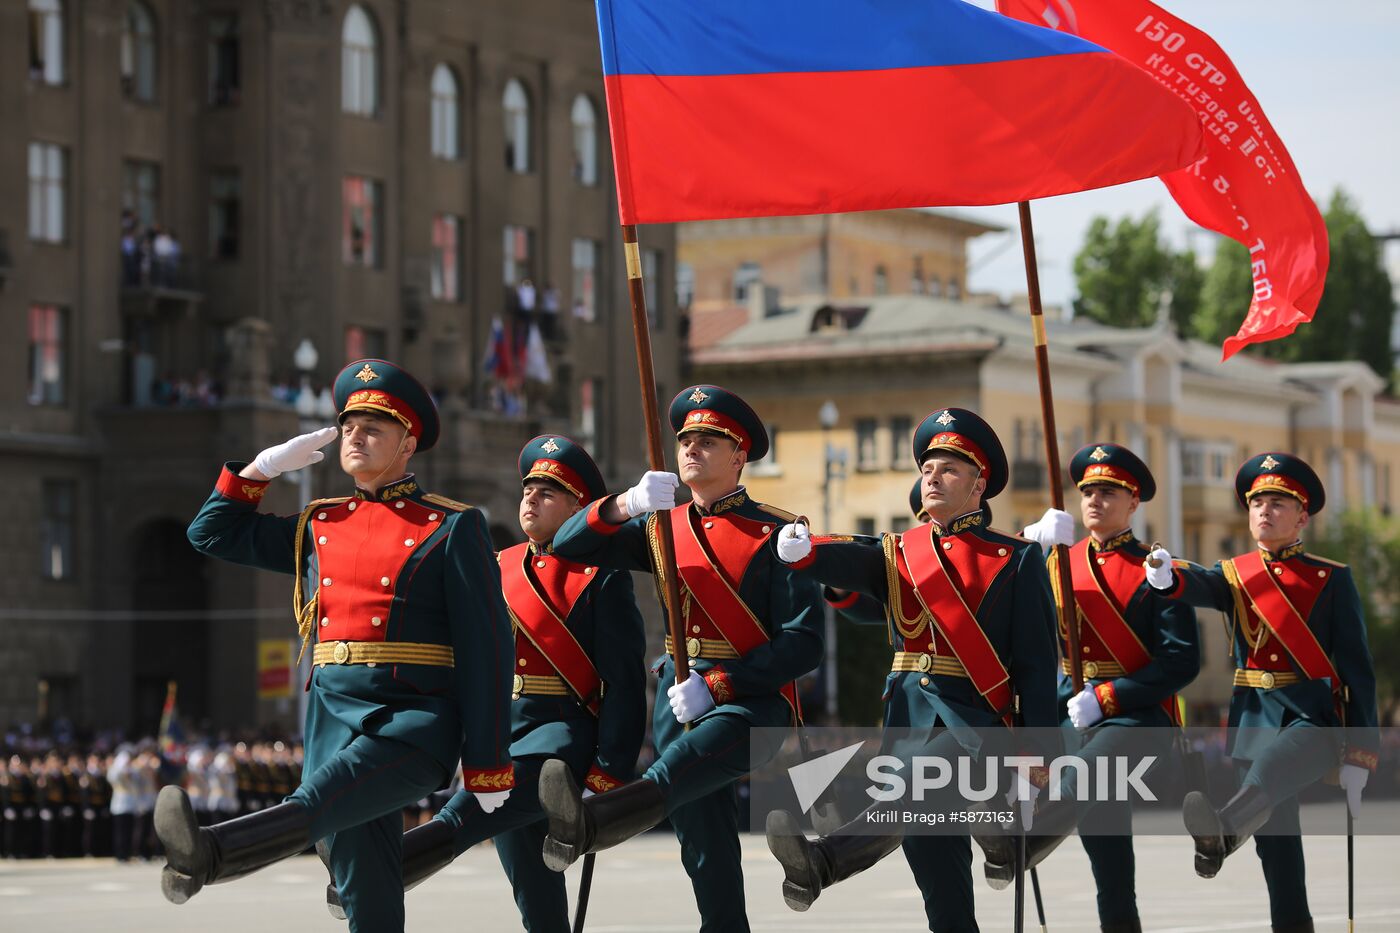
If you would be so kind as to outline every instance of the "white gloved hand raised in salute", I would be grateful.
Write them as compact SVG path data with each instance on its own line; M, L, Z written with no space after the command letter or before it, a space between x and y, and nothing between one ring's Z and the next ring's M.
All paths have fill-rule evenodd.
M810 532L806 525L798 523L786 524L779 532L776 547L779 558L785 563L795 563L805 558L811 553L812 547Z
M658 471L648 471L642 475L637 484L627 490L617 500L629 517L636 517L651 512L668 510L675 507L675 494L679 484L679 477L673 473Z
M1155 589L1165 591L1171 589L1173 584L1173 557L1165 548L1158 547L1150 552L1144 565L1148 583Z
M1068 512L1052 508L1046 511L1040 520L1027 526L1022 532L1022 536L1041 545L1042 549L1047 552L1057 545L1068 546L1074 544L1074 519Z
M249 465L254 470L266 479L272 479L286 472L294 471L322 461L325 455L321 449L336 439L339 434L338 427L328 427L298 436L260 452Z

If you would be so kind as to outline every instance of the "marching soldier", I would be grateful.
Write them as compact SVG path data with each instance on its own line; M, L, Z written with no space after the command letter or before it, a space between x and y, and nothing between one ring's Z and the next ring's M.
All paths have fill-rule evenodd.
M1325 503L1325 489L1311 466L1289 453L1259 453L1241 466L1234 481L1238 499L1247 512L1256 550L1217 563L1213 569L1172 561L1165 549L1152 552L1161 565L1147 568L1148 583L1195 606L1217 609L1227 615L1235 669L1228 725L1236 728L1229 751L1242 775L1241 789L1218 811L1199 791L1188 794L1183 805L1183 819L1195 842L1195 868L1200 877L1214 878L1225 860L1253 834L1268 888L1273 929L1278 933L1310 933L1314 929L1306 895L1297 793L1337 769L1353 817L1359 814L1361 793L1376 766L1379 743L1375 680L1359 595L1348 566L1306 553L1299 535Z
M183 789L163 789L155 822L168 856L161 887L168 900L181 904L208 884L241 876L327 839L328 860L353 930L391 931L404 929L400 846L402 808L446 783L459 758L479 808L489 812L504 803L514 782L508 751L513 641L485 521L478 510L424 491L406 467L413 454L431 449L440 434L436 406L422 385L392 363L374 359L353 362L340 373L333 387L342 431L340 465L355 481L354 495L314 501L297 517L259 515L257 506L274 476L319 462L338 430L325 428L265 450L250 464L226 464L211 496L189 528L189 538L198 551L233 562L296 575L294 599L304 640L315 634L302 784L286 800L241 818L201 829Z
M927 415L914 434L913 453L922 475L923 507L930 521L901 534L886 534L877 539L814 539L801 524L783 529L778 555L827 585L876 597L886 609L896 650L886 693L885 727L920 730L1009 725L1018 702L1025 726L1055 726L1054 613L1042 552L1036 543L990 529L987 502L1003 490L1009 467L1000 441L987 423L970 411L953 407ZM778 810L768 818L768 843L784 870L783 897L794 910L806 910L823 889L868 868L902 844L899 835L861 835L857 828L808 841L792 815ZM976 930L969 837L944 835L904 837L902 847L922 893L931 931ZM920 752L950 758L980 754L975 740L941 730ZM1039 792L1037 786L1020 789L1023 812ZM866 826L862 815L847 827Z
M859 592L842 590L824 585L822 589L824 599L841 615L855 624L868 625L885 625L887 621L884 605L876 598ZM922 503L922 477L916 478L910 490L908 502L911 513L915 521L921 524L930 521ZM861 537L857 539L878 542L876 538Z
M1124 446L1104 442L1083 447L1070 461L1070 474L1081 494L1081 517L1090 537L1073 543L1074 520L1067 512L1052 509L1023 533L1046 551L1048 573L1057 603L1063 606L1056 545L1067 545L1077 616L1084 688L1076 694L1071 683L1068 634L1061 623L1061 669L1058 704L1060 721L1082 735L1076 756L1088 762L1130 753L1167 759L1181 722L1176 694L1194 679L1200 666L1199 638L1193 609L1154 592L1141 577L1148 550L1135 537L1129 524L1140 503L1155 497L1155 481L1146 464ZM1037 834L1027 839L1027 867L1034 867L1092 812L1093 831L1080 833L1096 882L1101 929L1106 933L1131 933L1142 930L1136 904L1131 802L1104 801L1086 806L1077 804L1072 770L1061 783L1061 800L1042 804L1036 818ZM995 888L1014 881L1015 838L1004 834L977 835L986 856L985 873Z
M568 933L570 926L564 876L546 868L541 854L547 827L538 799L539 768L549 759L562 759L589 795L616 788L632 778L645 727L645 633L629 572L603 569L563 559L554 552L552 541L565 520L607 492L600 472L584 447L565 437L544 434L527 443L518 457L523 489L519 512L520 525L529 540L498 554L506 603L515 628L516 673L513 680L511 755L515 762L516 788L504 807L486 815L468 791L458 792L435 818L403 836L403 886L408 890L442 868L473 845L494 835L497 854L511 882L525 928L535 933Z
M623 495L603 498L567 521L554 541L557 555L613 569L668 573L656 563L658 523L669 522L673 531L691 671L688 679L676 685L670 647L656 668L659 686L652 729L659 757L642 778L585 799L566 761L547 761L540 774L540 800L550 820L543 858L557 872L586 854L614 846L669 817L681 844L682 860L693 885L704 931L735 933L749 929L744 903L735 783L753 767L771 759L781 747L780 728L801 718L792 681L817 667L823 653L818 589L779 562L775 549L777 528L795 516L752 500L740 483L743 466L766 455L769 442L762 422L742 399L721 387L702 385L684 389L670 404L670 420L678 440L679 475L651 471ZM675 490L681 480L692 490L693 502L676 507Z

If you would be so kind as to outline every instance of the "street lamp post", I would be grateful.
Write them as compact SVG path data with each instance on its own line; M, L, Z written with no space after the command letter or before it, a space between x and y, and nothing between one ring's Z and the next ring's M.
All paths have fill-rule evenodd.
M822 430L824 457L824 468L822 488L822 533L831 534L831 488L834 480L844 479L846 474L847 451L843 448L836 448L830 441L830 432L839 421L839 411L834 401L827 399L819 409L819 419ZM838 713L837 627L835 609L824 600L825 644L824 673L825 712L829 723L835 723Z

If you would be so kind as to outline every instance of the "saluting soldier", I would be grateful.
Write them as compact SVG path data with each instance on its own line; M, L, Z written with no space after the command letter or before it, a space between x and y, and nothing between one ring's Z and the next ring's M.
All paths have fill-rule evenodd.
M1036 543L991 529L988 502L1005 488L1009 469L1002 445L990 426L972 411L950 407L928 414L913 435L913 456L921 471L922 505L930 521L900 534L883 534L879 539L811 538L803 525L785 527L779 542L779 556L829 586L871 595L886 608L895 655L886 689L885 727L914 730L923 753L951 759L982 752L976 738L949 729L1011 725L1018 705L1025 726L1055 726L1054 610L1042 552ZM768 817L768 845L785 870L784 898L792 909L805 911L824 889L867 868L902 844L898 835L861 835L864 814L838 832L809 842L790 813L776 811ZM930 930L977 930L971 872L971 845L968 835L906 836L902 847L922 893ZM1038 787L1012 788L1025 810L1039 792Z
M678 440L679 475L649 471L625 494L601 499L567 521L554 540L558 555L603 567L666 574L672 569L658 565L657 523L669 522L673 533L691 673L677 685L670 649L655 667L659 680L652 730L659 757L640 779L585 799L566 761L550 761L541 770L540 797L550 823L544 851L545 864L559 872L585 854L614 846L669 817L681 845L682 862L691 878L704 931L735 933L749 929L744 903L735 784L753 767L772 759L781 746L783 727L801 718L793 680L818 667L822 654L822 618L817 587L778 561L774 546L779 525L795 520L791 514L754 501L739 482L744 466L765 456L770 445L762 421L740 397L718 386L700 385L684 389L672 402L668 413ZM676 507L675 490L682 480L691 490L693 502Z
M1070 461L1070 475L1080 492L1081 519L1090 536L1073 542L1074 521L1068 512L1052 509L1023 533L1038 542L1048 555L1047 569L1057 604L1063 606L1056 545L1067 545L1077 617L1083 686L1077 694L1072 685L1068 633L1060 624L1061 654L1058 706L1060 721L1082 736L1075 756L1089 762L1121 755L1169 757L1181 722L1177 694L1197 676L1200 664L1199 637L1193 608L1155 593L1143 580L1142 567L1148 551L1129 527L1139 505L1155 497L1155 480L1146 464L1125 446L1099 442L1080 449ZM1036 818L1037 834L1027 839L1027 867L1041 862L1078 824L1095 879L1101 929L1106 933L1131 933L1142 930L1136 902L1131 801L1109 801L1089 792L1087 804L1076 802L1075 771L1069 770L1061 784L1061 800L1041 804ZM985 874L995 888L1014 881L1015 838L993 833L976 836L986 855Z
M484 814L471 793L459 791L431 821L405 834L403 842L403 883L406 890L421 882L478 842L494 836L496 851L509 878L526 929L536 933L568 933L570 926L564 876L546 868L541 854L547 827L538 799L539 770L548 759L562 759L589 795L610 790L632 779L645 728L645 633L629 573L565 560L554 552L552 541L565 520L607 492L601 473L583 446L561 435L542 435L525 444L518 459L523 488L518 519L528 541L499 552L503 590L515 629L516 672L513 679L511 755L515 762L516 788L504 807Z
M206 884L233 879L326 840L330 866L353 930L402 931L404 923L400 846L402 808L444 785L459 759L480 808L490 811L504 802L513 784L509 747L513 639L485 521L478 510L423 490L407 468L411 456L434 446L440 432L435 404L423 386L393 363L370 358L349 364L333 383L342 436L340 465L355 481L354 495L314 501L298 516L259 515L257 507L274 476L319 462L338 430L325 428L265 450L250 464L227 463L213 493L188 529L197 550L229 561L295 575L294 599L303 636L315 638L302 783L286 800L245 817L200 829L184 791L172 786L162 790L156 825L168 857L161 888L170 901L181 904Z
M1225 859L1253 835L1269 891L1272 926L1277 933L1311 933L1313 925L1307 901L1297 793L1340 767L1339 778L1353 816L1359 815L1361 793L1377 763L1379 742L1375 679L1358 592L1349 567L1306 552L1299 536L1326 501L1323 484L1309 465L1291 453L1269 452L1250 457L1238 470L1234 485L1257 547L1248 553L1218 562L1213 569L1171 560L1165 549L1152 552L1160 566L1146 568L1149 584L1193 605L1226 613L1235 668L1228 724L1234 731L1230 751L1243 778L1239 791L1218 811L1199 791L1188 794L1183 805L1183 819L1195 842L1195 868L1200 877L1214 878Z

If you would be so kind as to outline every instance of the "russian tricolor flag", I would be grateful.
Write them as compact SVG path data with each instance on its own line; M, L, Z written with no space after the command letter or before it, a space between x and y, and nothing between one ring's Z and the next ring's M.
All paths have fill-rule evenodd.
M1167 173L1189 164L1203 153L1202 134L1194 110L1136 66L1087 40L1002 17L959 0L596 0L621 217L624 224L927 206L1005 203L1100 187Z

